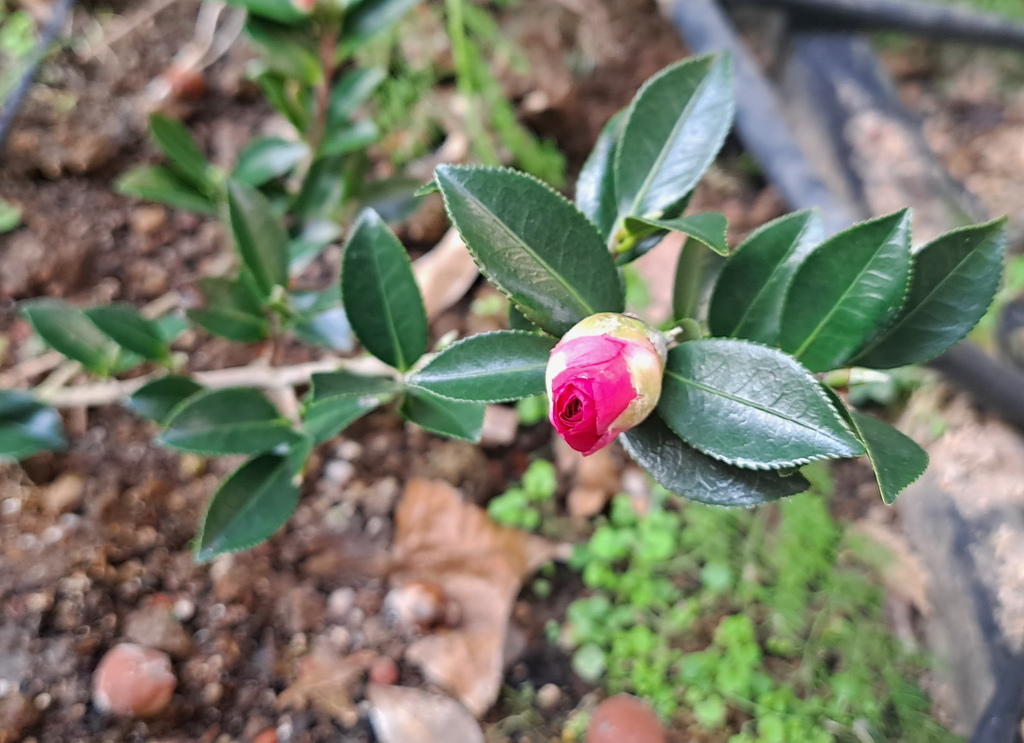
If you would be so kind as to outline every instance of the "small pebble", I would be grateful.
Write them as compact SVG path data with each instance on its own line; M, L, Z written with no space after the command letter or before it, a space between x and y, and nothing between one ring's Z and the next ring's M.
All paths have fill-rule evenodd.
M538 691L537 696L537 702L540 708L546 710L552 710L559 704L562 698L562 693L560 688L556 685L552 683L544 684Z
M172 669L169 656L162 652L131 643L123 643L113 647L101 660L93 677L93 702L100 711L120 716L141 717L151 717L163 712L170 704L177 681Z
M355 473L355 466L350 462L343 459L339 459L331 462L325 467L323 475L325 479L337 486L343 486L351 480Z
M173 604L172 613L175 618L180 622L188 622L194 617L196 608L195 604L191 599L183 598L178 600Z
M354 605L356 593L354 589L350 587L343 587L332 591L328 597L327 608L328 617L335 621L339 621L344 620Z
M277 730L273 728L268 728L259 733L253 738L252 743L278 743L279 738L278 737Z
M585 743L665 743L666 737L664 729L652 709L638 698L623 693L602 701L597 707L590 721L586 734Z
M372 683L384 685L392 685L398 682L399 674L398 668L394 660L386 656L380 656L372 664L369 671L369 679Z

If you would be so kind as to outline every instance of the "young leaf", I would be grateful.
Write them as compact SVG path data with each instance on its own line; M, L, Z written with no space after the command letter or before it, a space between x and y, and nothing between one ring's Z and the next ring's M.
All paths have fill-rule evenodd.
M628 217L625 222L626 231L642 237L660 230L680 232L698 241L714 252L722 256L728 256L727 223L725 216L716 212L706 212L673 219L658 219L642 217Z
M287 79L300 81L310 86L318 84L322 76L322 69L316 51L318 45L308 25L287 25L263 18L251 16L246 21L245 29L250 38L257 44L265 49L264 63L271 69L281 74Z
M127 399L126 407L140 416L162 424L174 410L186 400L204 389L202 386L188 377L176 375L168 375L147 383Z
M506 402L541 394L545 388L544 379L548 358L556 342L553 338L535 333L516 331L496 331L471 336L448 347L410 378L409 382L444 397L459 400L482 402Z
M308 21L309 15L299 10L293 2L281 0L226 0L231 4L245 9L253 15L270 19L279 22L289 24L298 24Z
M232 175L233 179L253 187L258 188L273 179L286 175L308 155L309 149L307 143L287 140L277 137L265 137L253 140L240 155Z
M893 427L875 418L856 411L851 411L853 420L863 441L874 470L883 501L888 505L893 503L898 495L921 476L927 468L929 460L927 453L911 439Z
M117 303L89 308L84 311L87 317L105 334L123 348L148 360L165 361L169 357L170 351L169 347L156 323L142 316L134 306L123 303Z
M427 349L428 329L425 311L406 250L376 212L366 208L359 216L343 249L341 278L342 298L348 318L357 337L366 349L386 363L405 372Z
M549 333L561 335L583 318L599 312L622 312L624 308L623 286L611 256L593 225L568 201L542 183L527 175L501 168L442 165L434 171L447 211L477 262L490 280L513 300L527 318Z
M787 290L797 269L804 259L823 240L824 232L821 218L815 211L801 211L781 217L759 228L748 237L726 263L716 283L709 307L708 325L713 335L737 337L777 346L780 320Z
M294 274L301 271L320 255L327 247L339 239L343 233L336 222L329 220L313 220L304 225L302 232L289 243L289 271Z
M790 357L774 349L739 340L709 339L686 342L670 351L658 409L665 422L685 441L706 454L731 464L754 469L775 469L800 465L819 459L856 456L864 452L863 447L834 409L813 376Z
M747 507L758 505L802 492L807 489L808 483L798 472L784 478L778 472L741 469L712 458L691 447L674 434L657 414L652 414L641 424L620 437L627 452L634 460L650 473L657 482L670 491L694 501L719 506Z
M910 263L910 215L907 209L890 215L862 223L834 236L812 251L798 268L786 298L781 321L779 343L782 349L792 354L812 372L826 371L844 365L865 340L890 321L902 305L908 282Z
M345 125L360 106L364 104L387 77L386 71L379 67L364 67L354 69L341 76L332 88L328 108L328 130Z
M71 359L80 362L85 368L103 375L111 373L117 361L118 346L112 341L91 322L84 312L61 300L46 298L40 298L21 303L21 313L31 324L36 333L51 347Z
M212 186L210 175L210 166L188 129L179 120L154 112L150 117L150 125L152 136L168 159L169 165L179 176L201 192L207 192Z
M313 375L311 391L304 416L303 430L319 443L334 437L360 417L393 399L401 389L401 385L395 380L388 377L368 377L341 371Z
M385 31L396 23L409 10L417 4L418 0L356 0L355 4L350 5L345 13L341 50L345 55L350 54L378 33Z
M421 388L409 387L400 409L401 415L408 420L435 434L475 442L479 441L486 407L485 403L458 401L445 398Z
M342 154L318 158L312 163L293 205L292 210L295 216L303 222L307 222L317 219L332 220L335 212L348 194L346 180L342 177L345 166L345 158Z
M142 166L131 170L120 177L114 187L120 194L163 203L174 208L211 215L216 214L217 208L215 203L205 195L201 193L169 169L161 166Z
M158 441L163 445L180 450L206 455L243 454L256 454L274 449L283 444L292 444L301 437L280 415L275 408L259 390L244 388L229 388L205 391L191 396L172 412Z
M854 358L855 364L872 368L891 368L930 360L964 338L986 312L999 286L1006 246L1003 219L985 224L964 227L943 235L927 245L913 256L910 288L902 309L890 326Z
M579 208L597 228L604 241L609 238L618 214L614 177L614 165L615 153L625 120L623 112L618 112L607 122L579 174L576 184L576 203Z
M21 460L40 452L63 449L66 445L60 416L55 410L35 400L27 393L10 390L0 390L0 461L9 460Z
M287 454L268 453L252 458L225 479L215 493L208 508L201 531L196 540L196 561L202 563L208 562L220 554L246 549L266 540L286 522L297 507L301 477L298 473L305 458L300 451ZM295 450L304 450L308 457L309 445L297 444Z
M732 125L734 110L731 74L727 55L714 55L688 59L668 67L647 81L638 93L627 113L627 120L615 158L615 181L620 215L660 217L675 202L692 190L717 155Z
M326 290L296 294L292 295L291 307L299 314L292 322L291 328L298 337L308 343L343 352L351 352L354 347L354 339L350 323L344 310L340 305L340 288L335 286Z
M256 342L266 337L269 327L258 301L240 281L217 277L207 277L200 280L199 287L207 306L203 309L191 309L187 311L187 317L212 333L239 342Z
M364 119L350 124L342 124L326 132L317 154L322 157L341 155L365 147L378 139L380 135L378 128L372 121Z
M235 243L244 264L251 273L262 298L269 297L274 286L288 286L288 235L283 225L273 212L270 204L264 195L252 187L236 181L230 181L228 185L228 205L230 224Z

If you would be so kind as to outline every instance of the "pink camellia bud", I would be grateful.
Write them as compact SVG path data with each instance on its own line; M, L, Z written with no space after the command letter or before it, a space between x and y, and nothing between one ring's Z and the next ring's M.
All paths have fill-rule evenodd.
M304 13L312 13L318 0L292 0L294 6L300 11Z
M666 341L660 333L636 318L614 313L601 313L586 318L571 329L552 350L546 370L546 383L549 400L549 419L556 430L574 450L589 455L609 444L617 435L639 424L652 412L659 400L666 355Z

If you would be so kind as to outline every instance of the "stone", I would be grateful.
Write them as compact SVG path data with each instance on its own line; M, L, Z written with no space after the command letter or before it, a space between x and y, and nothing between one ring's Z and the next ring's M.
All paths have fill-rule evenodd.
M665 743L666 735L663 726L651 708L638 698L623 693L604 700L596 708L586 732L585 743Z
M101 660L93 676L93 704L102 712L120 716L144 718L158 715L168 707L172 699L177 680L172 668L169 656L163 652L132 643L123 643L113 647Z

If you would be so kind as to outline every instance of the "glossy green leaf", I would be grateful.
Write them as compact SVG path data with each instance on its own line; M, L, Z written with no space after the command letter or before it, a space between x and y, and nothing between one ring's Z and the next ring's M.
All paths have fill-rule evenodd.
M84 313L101 331L123 348L148 360L165 361L169 357L170 351L169 347L156 323L142 316L136 308L123 302L87 308Z
M211 215L216 214L217 208L215 203L168 168L161 166L142 166L128 171L117 180L115 188L121 194L147 200L160 202L174 208Z
M910 215L908 209L859 224L830 238L810 253L796 271L785 301L780 328L779 343L782 349L791 353L811 371L820 372L843 366L871 335L890 321L902 305L908 284L910 267Z
M231 4L245 9L254 15L287 24L300 24L308 21L310 15L301 11L289 0L226 0Z
M61 417L55 410L35 400L25 392L10 390L0 390L0 461L23 459L43 451L62 450L67 444L63 433Z
M298 92L288 77L272 69L266 69L259 72L254 76L254 80L258 83L267 101L280 113L300 132L306 132L309 124L310 114L298 100Z
M874 368L890 368L926 361L937 356L965 337L987 311L999 286L1006 249L1003 219L985 224L964 227L941 236L927 245L913 256L910 289L900 312L888 328L855 357L854 364Z
M328 108L328 130L347 124L352 115L370 98L387 76L387 72L379 67L361 67L350 70L339 78L332 88Z
M342 232L341 228L336 222L329 220L313 220L305 225L301 233L289 243L289 271L294 274L301 271L311 263L329 246L341 238Z
M887 423L856 411L850 411L875 472L882 498L886 504L892 504L898 495L921 476L927 468L929 461L928 454L914 441Z
M776 469L804 464L818 459L855 456L864 453L863 447L821 390L816 379L794 360L780 351L740 340L708 339L685 342L670 351L658 409L663 419L686 442L703 452L728 463L755 469Z
M147 383L127 399L126 407L138 415L161 424L184 401L203 390L203 386L186 376L168 375Z
M344 155L333 155L316 159L311 166L293 205L292 210L296 217L305 222L320 219L330 220L348 194L344 175L345 159Z
M342 54L350 54L375 35L392 27L408 11L417 4L418 0L359 0L353 6L349 7L345 15L341 48Z
M435 434L475 442L479 441L486 407L485 403L450 400L421 388L411 387L407 392L400 409L401 415L408 420Z
M620 436L625 449L634 460L650 473L657 482L670 491L691 500L719 506L750 507L802 492L809 487L804 477L798 473L783 477L778 472L738 468L712 458L691 447L674 434L657 414L652 414L642 424Z
M243 454L255 454L292 444L299 439L299 434L282 418L277 410L260 391L248 388L229 388L205 391L191 396L172 412L158 441L163 445L180 450L206 455Z
M287 232L264 195L250 186L232 180L228 185L228 206L230 225L235 244L245 265L251 273L263 298L268 297L274 286L288 286L289 242Z
M286 175L308 155L309 149L305 142L285 140L279 137L255 138L241 153L232 175L233 179L253 187L259 187L272 180Z
M363 119L350 124L341 125L326 132L318 150L319 156L324 157L340 155L363 148L377 140L380 135L378 128L371 120Z
M178 339L180 335L189 328L189 324L185 315L181 310L176 310L152 320L163 341L169 345Z
M187 317L212 333L239 342L257 342L266 337L269 331L269 326L258 301L241 282L224 278L208 277L200 280L199 288L205 299L205 308L188 310Z
M340 371L313 375L312 386L303 420L303 429L319 443L334 437L360 417L393 399L401 390L401 385L394 379L387 377L365 376Z
M647 81L640 90L627 113L627 120L615 158L615 181L620 215L663 217L665 210L694 188L719 151L732 125L734 106L731 75L728 57L724 55L708 55L684 60L665 69Z
M350 323L341 305L340 287L334 286L326 290L294 294L291 303L292 308L298 315L292 322L291 328L299 338L308 343L343 352L349 352L353 350L355 342Z
M645 236L659 230L666 230L682 233L698 241L716 253L723 256L728 256L727 223L725 216L716 212L706 212L673 219L658 219L642 217L628 217L625 222L626 230L636 235Z
M322 69L316 51L318 47L315 37L308 26L291 26L263 18L249 16L245 28L250 38L267 52L263 58L268 67L290 79L310 85L318 84L322 76Z
M150 116L151 134L167 158L169 166L183 179L203 193L211 187L210 166L205 156L196 143L188 129L178 120L159 113L155 113Z
M541 182L524 174L501 168L442 165L434 172L448 212L477 262L492 283L512 298L527 318L549 333L561 335L584 317L600 312L622 312L624 308L624 290L612 258L595 228L576 207Z
M0 197L0 235L12 231L21 225L22 219L22 212L20 208L9 201Z
M548 336L520 331L495 331L470 336L448 347L409 379L410 383L451 399L481 402L507 402L544 393L544 379L547 362L556 340Z
M301 481L301 469L309 451L309 445L301 441L290 453L266 453L250 459L224 480L213 496L205 517L201 532L195 541L196 560L201 563L208 562L220 554L246 549L266 540L286 522L297 506Z
M614 226L618 213L614 176L615 153L625 120L623 112L618 112L607 122L581 170L576 183L576 203L579 208L597 228L603 239L608 239Z
M428 328L423 302L405 248L376 213L367 208L361 213L343 250L341 278L343 304L353 331L366 349L386 363L405 371L427 350Z
M51 347L71 359L80 362L85 368L100 374L108 374L114 369L119 351L118 346L94 325L83 311L61 300L48 298L40 298L20 303L21 314L31 323L36 333Z
M801 211L784 216L761 227L744 240L724 266L715 286L709 307L708 325L713 335L737 337L777 346L782 312L787 290L797 269L805 258L824 238L823 224L818 214L812 211Z

